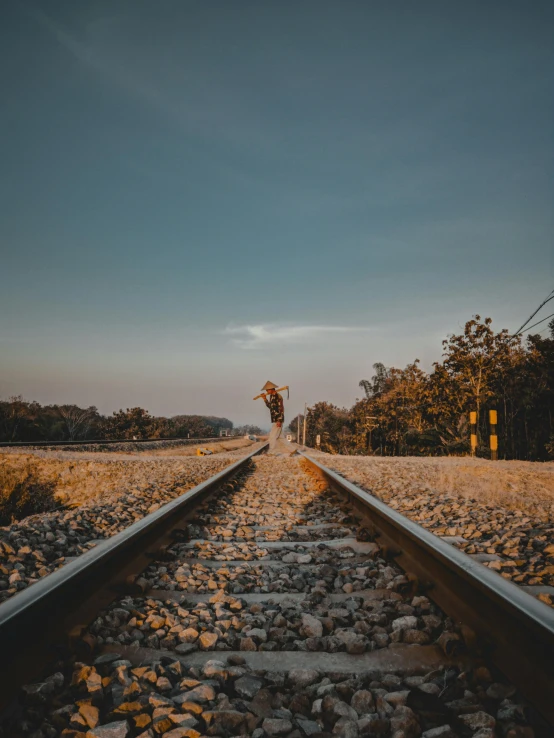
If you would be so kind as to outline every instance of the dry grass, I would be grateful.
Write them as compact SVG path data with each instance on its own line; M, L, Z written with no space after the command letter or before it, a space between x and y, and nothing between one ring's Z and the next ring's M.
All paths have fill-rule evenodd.
M554 463L539 463L515 461L503 461L493 462L481 459L459 458L381 457L350 457L325 455L325 462L353 481L371 487L378 494L385 490L394 491L399 495L409 492L433 493L439 496L460 496L478 501L482 504L518 511L543 520L554 519Z
M55 496L55 483L41 474L40 465L37 461L31 458L16 460L7 458L0 463L0 525L6 525L32 514L49 511L55 508L57 504Z
M93 500L100 500L126 490L143 488L150 482L155 482L162 470L145 459L130 460L128 455L121 455L123 459L113 455L108 459L98 459L98 455L82 455L72 454L72 458L47 458L42 454L12 454L0 455L0 469L8 469L10 475L23 477L28 469L32 469L34 476L51 489L56 505L65 505L74 506ZM0 476L0 490L4 485L4 478ZM25 513L27 515L44 510L38 509ZM18 515L16 519L21 519L24 515Z
M244 439L235 439L235 441L216 444L218 451L225 452L203 457L196 456L196 447L167 448L146 453L82 452L40 449L18 454L15 449L0 449L0 493L5 489L4 496L8 495L11 482L7 479L25 479L32 470L31 479L38 480L51 491L55 506L63 505L73 507L86 503L100 503L126 492L140 491L155 485L166 488L173 479L190 473L191 478L204 479L237 459L232 456L233 451L253 443ZM38 487L33 481L38 508L15 516L17 520L27 515L47 509L39 505ZM4 519L6 524L12 521Z
M500 505L510 509L521 509L526 512L536 512L538 507L546 512L554 507L554 463L538 464L530 462L487 462L468 460L465 464L460 460L456 466L444 466L436 469L436 479L434 486L438 489L443 489L450 493L478 499L496 507Z
M166 457L193 456L197 455L197 448L207 448L215 454L225 452L241 449L253 445L253 441L243 438L239 438L226 441L221 441L189 445L175 448L162 448L158 450L148 451L149 455L160 457Z
M221 464L211 460L220 459L224 466L234 461L232 454L253 445L252 441L242 438L218 441L208 445L215 455L204 457L196 456L197 445L175 446L145 451L67 451L59 449L33 449L22 453L17 449L0 449L0 525L5 525L32 514L45 511L61 505L74 507L90 501L101 502L126 491L141 490L152 484L168 485L170 476L182 475L188 468L193 476L209 476L221 468Z

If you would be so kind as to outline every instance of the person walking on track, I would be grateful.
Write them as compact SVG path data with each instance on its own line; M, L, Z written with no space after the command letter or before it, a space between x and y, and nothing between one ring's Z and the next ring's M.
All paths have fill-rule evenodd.
M268 393L263 396L264 401L270 412L272 426L269 438L269 453L274 451L278 440L281 435L284 421L284 404L282 396L276 391L278 386L269 381L262 387L262 392Z

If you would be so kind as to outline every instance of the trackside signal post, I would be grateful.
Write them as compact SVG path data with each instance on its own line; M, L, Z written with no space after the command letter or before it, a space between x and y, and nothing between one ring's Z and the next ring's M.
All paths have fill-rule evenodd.
M470 411L470 418L471 434L470 438L471 442L471 456L474 457L476 452L477 444L477 411Z
M497 422L497 410L489 410L490 436L491 460L498 460L498 438L496 430Z

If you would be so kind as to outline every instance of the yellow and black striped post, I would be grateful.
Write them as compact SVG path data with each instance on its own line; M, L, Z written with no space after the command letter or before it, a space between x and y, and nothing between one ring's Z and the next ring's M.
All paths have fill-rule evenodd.
M489 410L490 436L491 460L498 460L498 438L496 433L497 419L497 410Z
M470 424L471 428L470 432L471 434L470 438L471 446L471 456L474 457L476 452L477 444L477 426L476 428L477 420L477 415L476 411L471 411L469 415L470 415Z

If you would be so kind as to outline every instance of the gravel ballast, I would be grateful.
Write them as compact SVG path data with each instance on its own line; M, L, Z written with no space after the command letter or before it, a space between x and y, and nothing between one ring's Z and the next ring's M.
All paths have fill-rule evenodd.
M144 459L129 461L112 457L111 461L98 461L76 457L69 462L56 459L41 462L45 468L43 473L56 481L65 504L58 510L31 516L11 525L0 528L0 603L65 564L68 559L82 554L95 545L95 541L108 538L122 530L236 461L237 457L230 453L206 457L188 457L177 460Z
M493 462L477 459L381 458L331 456L308 451L324 464L435 534L442 537L466 553L479 559L482 563L518 585L548 588L554 587L554 464L533 464L529 462ZM547 604L554 605L554 590L538 592L538 597Z

